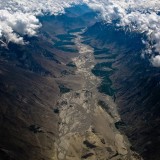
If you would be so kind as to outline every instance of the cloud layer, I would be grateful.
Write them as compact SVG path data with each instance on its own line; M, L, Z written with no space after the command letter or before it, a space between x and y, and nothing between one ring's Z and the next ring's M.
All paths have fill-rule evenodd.
M153 53L158 52L156 53L160 54L160 15L159 17L160 9L160 1L158 0L85 0L88 5L95 10L99 11L101 13L101 17L108 23L113 23L111 22L115 21L118 23L115 25L120 26L126 28L126 27L132 31L135 31L146 34L148 39L147 41L143 41L146 45L146 54L150 54L152 64L157 67L160 67L160 55L154 55Z
M56 15L64 12L64 8L70 7L73 4L85 3L91 8L95 10L100 12L102 19L109 23L113 23L116 19L117 25L126 28L126 27L132 31L135 31L147 34L148 40L143 41L146 45L147 49L146 50L146 54L149 54L151 59L152 64L157 67L160 67L160 15L159 17L160 9L160 0L29 0L31 1L25 0L0 0L0 43L3 45L7 45L11 41L15 43L21 44L25 44L23 37L25 35L31 36L35 36L37 32L41 25L37 17L38 15L42 15L48 13ZM156 51L159 55L153 55Z
M79 1L77 0L70 0L66 1L62 0L29 0L31 1L25 0L0 0L0 41L1 45L6 45L6 47L9 42L13 42L19 44L24 44L26 43L23 38L24 35L32 36L36 36L37 31L41 26L41 25L37 17L38 15L42 15L46 13L52 14L56 15L64 12L64 8L70 7L72 3L73 4L79 3Z

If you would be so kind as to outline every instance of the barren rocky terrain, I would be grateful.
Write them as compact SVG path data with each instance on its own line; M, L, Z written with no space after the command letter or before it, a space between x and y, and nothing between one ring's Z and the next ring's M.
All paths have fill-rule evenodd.
M141 49L137 35L128 35L126 38L121 30L115 31L112 27L105 24L97 19L97 14L85 6L78 6L66 9L66 14L55 16L48 15L39 18L43 26L39 31L38 36L33 38L25 37L30 43L24 46L19 46L10 42L8 49L0 46L0 138L0 160L101 160L141 160L143 155L148 160L153 156L150 154L153 149L157 154L154 156L156 160L159 150L158 145L154 145L158 139L159 133L158 127L159 121L158 110L158 93L155 88L148 97L149 90L145 90L146 86L139 82L139 76L143 80L143 72L136 66L140 64L137 57L127 53L133 52L137 52ZM151 73L157 73L157 70L149 70L147 64L145 69L147 84L152 88L150 81L153 81L152 85L159 86L158 75L153 74L149 80L147 76ZM149 114L150 102L156 102L153 105L153 115ZM133 37L136 47L132 45L132 39L127 40L129 36ZM135 62L132 69L129 67L131 62ZM155 92L157 99L152 99ZM144 98L146 103L140 104ZM144 92L144 97L141 92L141 88ZM151 132L153 128L157 131ZM157 123L154 122L156 116ZM152 132L152 136L148 136ZM138 107L142 105L142 108Z
M79 90L75 89L67 93L63 94L57 103L57 108L59 116L59 137L56 141L55 145L55 149L56 153L54 159L61 160L65 159L68 160L77 160L84 159L101 160L109 159L116 160L121 159L132 160L141 159L139 155L134 152L130 150L130 145L126 137L123 135L116 129L114 124L121 120L117 112L116 105L111 97L100 93L97 88L100 83L101 83L101 79L97 77L91 72L96 63L94 56L94 49L91 47L82 43L82 39L81 32L74 33L75 37L74 41L77 47L79 53L78 57L72 59L76 66L75 76L79 76L78 85L81 86Z

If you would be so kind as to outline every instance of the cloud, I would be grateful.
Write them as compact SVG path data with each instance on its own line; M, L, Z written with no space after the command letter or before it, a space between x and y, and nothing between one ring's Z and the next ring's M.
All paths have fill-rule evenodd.
M100 12L102 19L108 23L112 23L116 21L116 25L119 26L126 28L127 27L132 31L136 31L140 33L144 33L146 34L148 38L146 42L145 43L147 48L146 49L146 54L154 54L156 51L159 55L160 53L160 14L159 16L160 10L160 1L158 0L106 0L85 0L86 3L93 9ZM156 56L152 55L151 58L152 56L151 62L153 62L152 64L156 66L160 66L159 56Z
M84 3L94 10L99 11L102 19L108 23L112 23L116 21L116 25L126 28L127 27L132 31L136 31L140 33L145 33L148 38L144 43L146 44L146 54L152 54L151 62L154 62L158 57L153 55L156 52L160 55L160 4L160 0L28 0L0 0L0 41L2 45L9 43L10 41L15 43L22 44L26 43L23 38L24 35L32 36L36 35L38 30L41 26L41 25L37 17L40 15L42 16L47 13L55 15L62 13L64 13L64 9L69 7L72 5L77 4ZM154 66L158 66L157 64Z
M153 66L158 67L160 67L160 55L158 55L154 57L151 59L151 61L153 65Z
M23 36L26 35L31 36L36 35L36 33L37 29L41 26L38 19L34 16L30 14L26 13L19 12L11 13L9 11L5 10L0 10L0 31L2 40L3 40L7 43L9 43L11 41L15 43L21 44L25 44L24 39L23 41Z
M79 1L77 0L70 0L66 1L62 0L29 0L31 1L25 0L0 0L0 43L3 45L7 46L9 42L11 42L24 45L26 43L23 38L24 35L32 36L36 36L38 30L41 26L41 25L37 17L37 16L46 14L47 13L56 15L60 13L64 13L64 8L70 7L72 3L73 4L79 3Z

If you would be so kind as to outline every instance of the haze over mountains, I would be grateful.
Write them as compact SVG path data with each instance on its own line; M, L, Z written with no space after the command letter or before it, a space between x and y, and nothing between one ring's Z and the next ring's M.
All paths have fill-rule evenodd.
M160 2L156 1L122 0L118 1L112 0L88 0L48 1L42 0L28 1L24 0L20 1L7 0L6 2L0 0L0 114L0 160L74 160L84 159L93 160L106 159L117 160L121 159L136 160L142 159L147 160L159 160L160 146L159 132L160 82L160 62L159 58L160 42L159 35L160 21L159 16Z

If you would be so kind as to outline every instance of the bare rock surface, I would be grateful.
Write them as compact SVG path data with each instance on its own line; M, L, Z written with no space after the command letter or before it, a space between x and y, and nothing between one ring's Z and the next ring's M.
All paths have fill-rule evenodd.
M78 81L80 88L78 89L74 89L71 91L62 95L58 101L56 106L59 111L59 137L55 143L55 154L53 158L55 160L78 160L82 159L93 160L105 160L109 159L116 160L138 160L142 158L136 153L130 150L130 145L126 137L123 135L115 128L114 123L120 120L116 107L116 105L113 101L111 97L102 94L98 92L97 88L101 81L102 80L93 75L91 71L95 64L94 54L94 49L91 47L82 43L82 39L81 32L76 33L72 33L76 37L74 40L75 43L79 52L79 56L72 59L75 64L77 68L75 75L79 77ZM102 108L100 101L104 101L103 102L108 108L108 112Z

